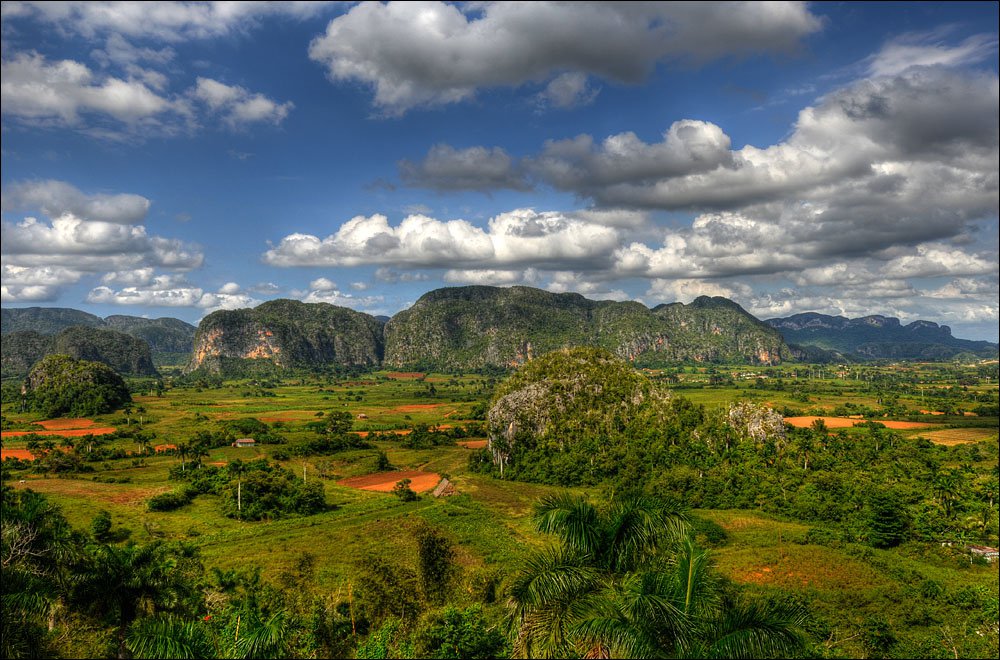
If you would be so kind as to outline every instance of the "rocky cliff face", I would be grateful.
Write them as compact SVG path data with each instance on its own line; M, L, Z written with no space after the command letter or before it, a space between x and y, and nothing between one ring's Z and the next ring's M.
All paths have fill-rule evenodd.
M368 367L380 365L383 351L381 323L372 316L324 303L310 304L289 300L278 300L265 303L255 308L216 312L203 319L196 333L191 361L187 368L188 372L203 369L211 372L230 371L235 367L226 367L227 363L253 368L259 366L306 368L325 366Z
M394 368L476 369L488 366L516 367L532 357L558 349L579 346L602 347L620 357L647 367L683 361L726 361L772 364L792 357L780 335L728 300L701 298L688 305L663 305L651 310L636 302L593 301L576 294L556 294L527 287L500 288L478 286L442 289L425 294L411 308L396 315L385 325L385 364Z

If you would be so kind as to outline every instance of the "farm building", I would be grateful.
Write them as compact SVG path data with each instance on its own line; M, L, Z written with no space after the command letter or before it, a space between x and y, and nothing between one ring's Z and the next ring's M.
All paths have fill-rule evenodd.
M440 482L432 492L432 496L436 498L449 496L457 494L457 491L452 483L446 478L442 478Z
M968 547L969 551L975 556L985 557L988 561L993 561L998 559L998 549L986 546L974 545L970 544Z
M251 447L255 447L256 443L255 439L251 438L241 438L236 440L232 444L232 446L238 448Z
M162 444L154 446L154 452L159 453L177 450L177 445L173 444Z

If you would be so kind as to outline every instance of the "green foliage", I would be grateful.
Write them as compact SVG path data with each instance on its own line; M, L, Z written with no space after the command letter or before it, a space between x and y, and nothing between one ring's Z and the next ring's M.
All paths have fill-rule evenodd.
M448 660L471 659L482 659L508 657L510 652L508 643L497 622L491 622L484 612L481 605L473 605L462 609L452 606L446 607L442 610L432 611L424 619L415 634L415 657L421 657Z
M736 304L722 298L700 298L689 305L662 305L651 310L636 302L593 301L572 293L557 294L524 286L508 287L469 286L439 289L424 294L413 306L395 315L385 326L385 364L397 367L451 371L507 367L529 361L532 357L565 347L596 346L648 366L684 361L772 362L792 357L778 333L748 314Z
M66 414L77 416L90 416L108 413L120 407L131 400L126 384L118 374L104 364L75 359L69 356L56 354L48 356L34 366L26 381L28 392L28 407L48 417L55 417Z
M899 494L888 490L879 490L872 493L867 503L866 529L869 543L873 546L879 548L893 547L905 541L908 534L909 524L908 515L903 501Z
M105 510L101 510L93 519L90 527L91 533L95 540L99 542L106 542L111 536L112 521L110 513Z
M443 605L450 594L458 573L458 567L455 561L455 551L452 543L440 529L425 523L418 526L414 534L417 545L418 561L421 585L424 596L428 602L438 605Z
M411 479L405 478L395 484L391 492L403 502L409 502L419 500L419 495L410 488Z
M194 487L186 487L181 489L156 495L150 498L147 503L147 510L152 511L163 512L176 510L191 503L194 497L198 492Z

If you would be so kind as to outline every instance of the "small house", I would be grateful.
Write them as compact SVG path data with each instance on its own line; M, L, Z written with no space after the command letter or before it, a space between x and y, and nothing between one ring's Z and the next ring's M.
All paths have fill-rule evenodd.
M255 439L251 438L241 438L236 440L232 443L232 447L240 448L251 447L255 447L256 443Z
M368 419L368 415L364 413L360 413L357 415L357 419Z
M451 496L457 494L457 491L452 483L446 478L442 478L437 487L433 490L432 495L435 498Z
M998 559L998 549L986 546L974 545L970 544L968 547L970 553L974 556L984 557L988 561L992 562Z

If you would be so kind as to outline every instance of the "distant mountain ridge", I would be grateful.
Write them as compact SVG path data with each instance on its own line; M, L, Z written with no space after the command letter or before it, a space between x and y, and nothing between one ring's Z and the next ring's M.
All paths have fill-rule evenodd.
M949 327L920 319L904 326L897 318L873 315L853 319L810 312L783 318L767 319L766 323L779 331L790 345L803 347L808 354L811 348L856 359L949 359L964 352L985 358L997 357L998 345L990 342L954 338Z
M4 376L25 374L42 356L58 352L78 358L105 363L126 375L156 375L157 371L153 365L154 358L161 364L188 361L196 327L176 318L165 317L153 319L124 315L113 315L103 319L95 315L69 308L0 308L0 332L3 336L2 364Z
M175 318L148 319L120 314L102 318L71 308L2 309L3 375L25 374L39 358L57 350L82 358L101 361L128 375L152 375L140 346L121 336L122 332L150 347L153 357L171 356L186 363L186 370L238 375L250 369L384 368L424 370L467 370L514 367L551 350L581 346L600 347L639 366L654 367L686 362L772 364L790 360L949 359L961 354L996 358L998 344L954 338L949 327L922 320L904 326L896 318L874 315L856 319L812 313L759 321L730 299L702 296L688 304L672 303L649 308L636 301L596 301L574 293L554 293L529 287L466 286L436 289L421 296L413 306L388 319L322 303L275 299L252 308L214 312L203 319L197 328Z

